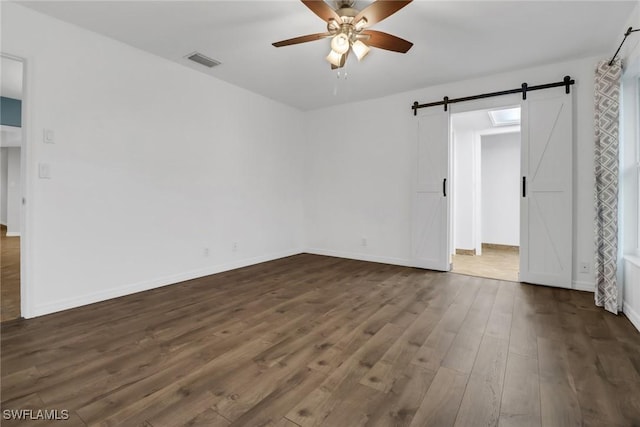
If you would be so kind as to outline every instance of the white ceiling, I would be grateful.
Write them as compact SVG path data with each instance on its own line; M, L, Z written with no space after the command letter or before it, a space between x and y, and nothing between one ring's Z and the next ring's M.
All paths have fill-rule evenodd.
M406 55L375 49L360 63L352 56L347 63L348 80L339 80L324 59L329 50L329 39L274 49L271 42L326 30L325 23L298 1L236 1L56 1L23 2L28 7L108 36L300 109L309 110L347 102L373 98L442 83L593 55L611 55L621 39L626 21L637 1L437 1L417 0L372 28L388 32L414 42L413 48ZM183 58L195 50L223 63L210 70ZM361 8L371 3L359 1L357 5Z
M22 66L22 62L14 60L4 57L0 57L0 92L1 96L21 100L22 98L22 81L23 75Z

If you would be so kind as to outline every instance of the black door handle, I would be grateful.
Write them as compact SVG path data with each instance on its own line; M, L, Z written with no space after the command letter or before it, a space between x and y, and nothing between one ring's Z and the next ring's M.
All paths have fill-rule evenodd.
M522 196L523 198L526 197L526 178L524 175L522 178Z
M447 197L446 190L446 183L447 179L445 177L443 180L443 188L442 186L443 193L443 197Z

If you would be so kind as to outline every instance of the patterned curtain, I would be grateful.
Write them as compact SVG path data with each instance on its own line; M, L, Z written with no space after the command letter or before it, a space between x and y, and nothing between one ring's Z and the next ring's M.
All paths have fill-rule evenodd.
M596 70L595 83L595 244L596 251L595 258L596 287L595 292L595 304L611 312L617 314L618 310L617 266L618 206L619 126L620 83L622 67L619 59L611 67L608 60L599 62Z

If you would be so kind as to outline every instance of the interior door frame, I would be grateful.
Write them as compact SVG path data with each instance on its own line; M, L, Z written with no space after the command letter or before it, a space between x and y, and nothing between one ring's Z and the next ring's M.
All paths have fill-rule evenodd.
M30 163L32 147L30 143L31 131L31 116L30 111L32 95L29 77L31 72L27 58L0 51L1 57L22 63L22 107L21 115L22 125L22 140L20 161L21 167L21 198L20 221L20 317L25 318L33 317L31 310L33 300L32 296L33 286L30 272L32 247L29 223L31 216L31 208L33 204L31 198L33 181L29 178L32 177Z
M450 113L450 117L455 114L483 110L487 110L505 108L519 106L522 110L524 102L520 94L511 94L499 97L482 99L449 105ZM479 132L474 135L479 139L483 135L493 134L493 132ZM451 200L453 200L455 190L454 185L450 186ZM481 246L481 236L477 236L476 246ZM452 212L450 209L449 214L449 221L453 224ZM453 146L453 142L450 137L449 144L450 150L449 150L451 156L451 147ZM519 258L519 270L522 264L522 257L520 253ZM522 212L517 220L522 222ZM479 220L476 216L474 212L474 221ZM502 133L499 130L494 133ZM482 213L477 212L478 216Z

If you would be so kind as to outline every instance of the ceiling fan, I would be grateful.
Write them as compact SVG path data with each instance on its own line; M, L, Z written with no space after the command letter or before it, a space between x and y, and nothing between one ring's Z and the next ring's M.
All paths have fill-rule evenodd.
M336 8L332 8L322 0L301 0L308 8L327 23L327 32L311 34L273 43L274 47L280 47L313 41L331 37L331 51L326 58L332 69L340 68L344 66L351 49L359 61L368 54L370 47L374 47L396 52L406 53L412 46L411 42L387 33L368 29L368 28L393 14L411 2L411 0L406 1L394 0L378 0L360 11L354 8L355 0L335 0Z

